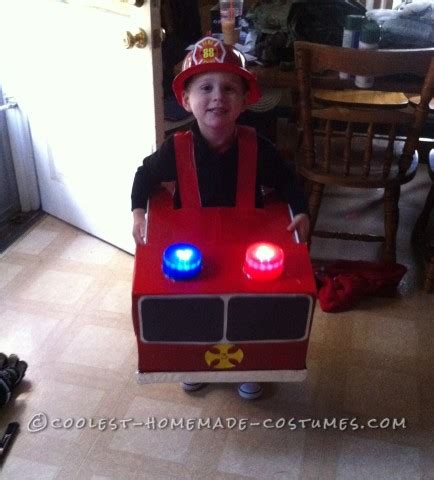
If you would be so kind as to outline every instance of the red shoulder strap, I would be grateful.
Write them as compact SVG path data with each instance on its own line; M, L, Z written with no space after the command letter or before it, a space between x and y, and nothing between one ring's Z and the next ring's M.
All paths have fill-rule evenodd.
M176 132L174 136L174 140L176 163L178 188L182 207L191 208L198 208L201 206L201 202L197 176L193 140L193 135L191 131L186 131L184 132Z
M237 183L236 206L240 208L255 208L257 157L257 140L256 133L254 128L241 125L237 127L238 145L238 164Z
M254 208L255 204L256 181L257 159L257 146L256 133L253 128L244 126L237 126L238 148L238 164L237 181L236 206L240 208ZM185 132L176 132L174 136L175 151L178 185L179 192L182 206L190 208L199 208L201 204L194 153L193 136L192 132L187 131Z

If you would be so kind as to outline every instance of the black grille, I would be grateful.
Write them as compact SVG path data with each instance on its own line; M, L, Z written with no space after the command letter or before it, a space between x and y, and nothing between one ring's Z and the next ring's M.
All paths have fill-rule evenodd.
M309 297L305 296L240 296L229 299L228 310L227 339L234 342L246 341L275 340L293 340L300 339L305 336L309 318L311 301Z
M144 340L152 342L219 342L223 336L224 306L223 299L216 297L194 297L170 298L166 297L156 298L142 297L140 305L142 336Z

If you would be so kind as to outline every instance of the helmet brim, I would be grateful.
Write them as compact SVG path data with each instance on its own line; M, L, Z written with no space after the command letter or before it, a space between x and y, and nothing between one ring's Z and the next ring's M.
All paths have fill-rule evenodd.
M245 69L229 63L209 63L207 64L201 64L193 66L179 73L172 82L172 88L179 104L182 105L182 94L185 89L185 82L194 75L210 72L225 72L234 74L240 76L246 80L248 87L248 91L245 100L246 104L254 104L261 98L261 94L255 75Z

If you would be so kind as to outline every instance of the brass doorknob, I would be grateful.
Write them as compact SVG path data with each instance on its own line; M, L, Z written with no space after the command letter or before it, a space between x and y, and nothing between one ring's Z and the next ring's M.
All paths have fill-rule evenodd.
M147 36L144 30L140 28L138 31L133 33L129 31L125 32L123 39L124 46L128 49L132 48L135 46L138 48L145 48L148 42Z

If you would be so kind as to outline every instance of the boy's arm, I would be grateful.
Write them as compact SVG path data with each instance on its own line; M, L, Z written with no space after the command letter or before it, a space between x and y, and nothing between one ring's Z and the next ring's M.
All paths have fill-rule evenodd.
M298 240L303 243L308 241L309 237L310 223L309 216L305 213L299 213L293 217L293 220L287 228L288 231L292 232L296 231L298 235Z
M137 170L134 179L131 196L131 209L133 213L133 236L136 244L143 244L143 240L145 232L145 214L149 197L154 187L164 181L172 181L176 179L176 172L173 142L173 138L171 137L162 144L160 149L144 159L142 164Z
M293 167L288 164L278 152L272 143L262 137L258 137L258 180L260 184L276 189L283 200L290 204L291 210L295 216L301 213L308 214L308 206L306 197L302 186L298 181Z
M176 170L174 150L174 145L173 136L166 139L158 150L144 159L142 165L137 169L133 183L131 197L131 210L138 208L146 210L149 197L153 189L162 182L169 182L176 179Z
M292 232L297 231L300 243L308 241L310 223L308 212L308 205L304 190L302 186L298 181L295 173L293 169L283 158L270 142L262 138L258 138L258 165L259 169L258 173L260 182L267 186L275 188L282 198L290 205L293 215L293 219L287 229Z
M133 209L133 232L132 232L136 245L144 244L144 241L146 229L146 222L145 213L146 213L145 209L139 208L135 208L137 209Z

